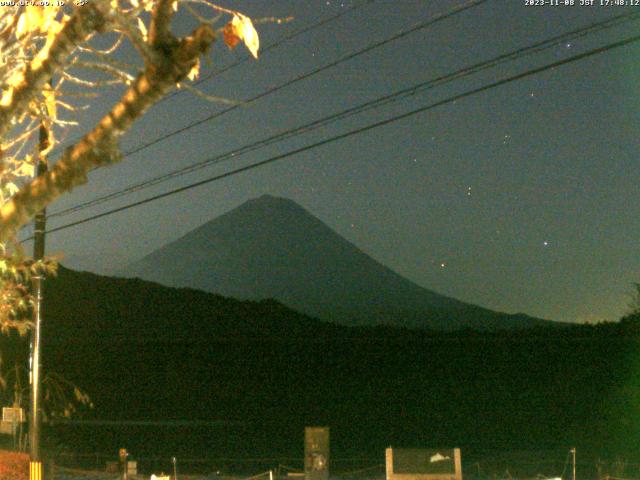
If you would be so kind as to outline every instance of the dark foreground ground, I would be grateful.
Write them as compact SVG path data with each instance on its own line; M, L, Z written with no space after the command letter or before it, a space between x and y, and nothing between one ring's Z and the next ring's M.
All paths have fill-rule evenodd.
M548 480L560 478L564 480L572 480L573 468L570 452L566 452L552 451L524 452L494 452L494 458L486 458L477 462L471 461L463 462L463 480ZM640 464L619 458L610 462L601 461L593 462L583 459L576 462L576 480L640 480ZM384 458L380 458L367 460L361 459L361 465L370 465L366 467L339 470L335 467L331 472L331 480L385 480ZM255 469L252 473L235 474L211 470L205 473L205 467L201 466L201 474L188 473L186 467L178 469L178 480L269 480L269 471ZM57 466L55 480L119 480L118 475L90 469L66 468ZM273 480L301 480L301 468L293 468L281 464L276 468L274 463ZM171 468L144 469L139 466L140 475L130 476L130 480L148 480L151 474L171 474ZM563 452L563 458L553 459ZM293 476L287 473L299 474Z

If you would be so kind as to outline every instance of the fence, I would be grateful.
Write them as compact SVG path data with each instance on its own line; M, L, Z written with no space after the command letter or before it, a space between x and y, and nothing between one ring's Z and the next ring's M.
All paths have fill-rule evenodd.
M538 453L527 455L520 452L496 452L492 455L463 461L463 480L550 480L554 479L572 480L572 467L571 460L567 458L553 458L553 454ZM238 458L217 457L207 458L177 457L177 471L184 474L203 475L208 479L214 480L268 479L270 471L274 480L296 480L303 479L303 457L272 457ZM640 463L629 462L619 458L612 461L599 460L576 462L576 479L581 480L640 480ZM382 454L379 458L363 457L341 458L331 458L330 477L336 480L385 480L384 458ZM117 461L117 452L107 453L80 454L65 452L55 455L55 465L69 468L98 471L104 471L108 462ZM171 457L155 456L133 456L132 460L137 461L138 471L144 474L172 472L173 466Z

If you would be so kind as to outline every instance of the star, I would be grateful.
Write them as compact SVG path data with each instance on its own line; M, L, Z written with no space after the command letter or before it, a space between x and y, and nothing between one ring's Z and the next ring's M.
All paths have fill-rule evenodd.
M440 266L443 270L446 266L446 263L445 262L441 262L440 265Z
M543 244L544 247L546 247L550 244L549 243L548 241L544 241Z

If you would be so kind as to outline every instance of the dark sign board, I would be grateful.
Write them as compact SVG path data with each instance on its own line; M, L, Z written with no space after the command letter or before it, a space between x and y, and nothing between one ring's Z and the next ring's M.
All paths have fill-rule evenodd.
M329 474L329 427L305 427L305 480L328 480Z
M406 449L388 448L386 452L386 460L387 480L462 480L460 449Z

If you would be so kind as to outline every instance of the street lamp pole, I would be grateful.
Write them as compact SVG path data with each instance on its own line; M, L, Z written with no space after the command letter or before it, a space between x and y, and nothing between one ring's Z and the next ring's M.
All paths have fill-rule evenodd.
M40 430L42 418L42 408L41 403L42 399L41 354L42 292L44 273L40 272L32 277L32 289L34 299L33 316L33 328L30 347L31 354L30 363L30 378L31 384L29 428L30 480L42 480L42 462L40 448ZM43 260L45 248L46 209L42 209L35 215L34 230L34 247L33 251L34 261ZM49 129L42 123L39 130L39 152L36 170L36 175L41 176L46 173L48 166L44 152L48 149L50 142Z

